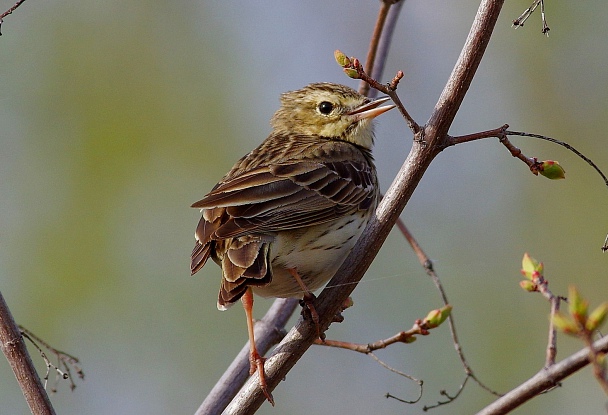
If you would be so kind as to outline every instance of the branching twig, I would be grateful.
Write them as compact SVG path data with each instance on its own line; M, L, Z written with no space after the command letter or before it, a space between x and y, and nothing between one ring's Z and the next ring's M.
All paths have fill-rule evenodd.
M368 73L372 73L374 66L380 40L389 11L393 3L392 1L382 1L374 29L371 39L365 66ZM366 82L362 82L358 91L363 95L368 96L370 85Z
M505 414L528 401L544 391L553 387L561 381L589 364L589 348L585 348L549 367L541 369L538 373L480 411L476 415L490 415ZM608 353L608 336L607 336L593 343L593 347L596 352Z
M501 127L495 129L472 134L454 137L448 137L445 146L447 147L468 142L491 137L499 138L500 142L509 150L512 156L517 158L524 162L536 176L544 170L544 162L539 162L537 158L530 158L525 156L522 151L511 143L507 137L508 135L523 136L535 138L551 142L560 145L573 153L590 165L601 177L608 188L608 178L598 166L594 162L568 143L546 136L530 133L507 130L509 124L506 124ZM601 249L604 252L608 251L608 234ZM555 162L546 162L551 163L555 164Z
M472 134L454 137L450 137L446 144L446 147L486 138L495 137L499 139L509 150L513 156L518 158L528 165L533 172L538 172L537 167L538 161L534 158L529 158L523 155L522 151L510 143L507 136L522 136L535 138L551 142L560 145L573 153L583 160L588 164L602 177L604 183L608 188L608 178L596 164L590 159L571 145L565 142L547 136L531 133L506 130L510 126L506 124L501 127L495 129ZM608 237L607 242L608 245Z
M401 0L396 2L389 10L386 20L383 32L382 31L374 64L370 72L368 68L368 73L373 79L381 79L384 72L384 67L386 62L394 31L401 9L405 2L405 0ZM368 95L371 98L375 98L377 90L375 89L370 89ZM364 84L369 85L362 81L362 89Z
M554 317L558 314L562 297L554 295L548 287L548 282L544 276L544 268L543 263L536 260L527 253L523 256L521 274L526 278L520 281L520 285L525 291L532 292L537 292L541 293L543 297L551 303L549 331L547 348L546 352L545 367L549 367L555 363L555 359L557 352L557 333L554 321Z
M439 401L433 405L426 405L423 407L423 411L428 411L429 409L433 409L443 405L449 404L453 401L458 398L464 389L469 379L474 377L472 373L467 373L464 380L460 385L456 394L452 395L448 394L446 390L440 390L440 394L448 399L445 401Z
M49 374L51 369L55 370L57 374L54 385L51 389L52 394L56 392L56 388L55 386L59 378L65 379L70 381L70 389L73 390L77 387L71 373L71 367L75 370L78 377L84 380L84 373L79 364L79 359L65 352L59 350L53 347L27 329L20 325L19 328L23 336L29 340L36 348L45 362L47 369L44 379L44 385L46 390ZM41 348L36 342L39 343L56 357L58 363L56 365L51 362Z
M25 0L18 0L13 6L6 11L4 13L0 14L0 30L3 22L3 18L13 13ZM1 30L0 31L0 36L2 35Z
M399 81L403 78L404 75L402 71L398 71L390 83L386 84L387 85L381 83L367 74L360 62L357 58L352 58L342 64L345 71L350 77L361 80L373 88L389 96L393 101L411 129L415 136L421 133L422 129L415 121L408 112L396 92ZM336 51L337 55L339 53L343 55L341 51Z
M504 124L504 125L495 129L484 131L466 135L452 137L450 135L446 143L446 147L452 146L472 141L493 137L501 139L505 134L505 132L509 126L508 124Z
M368 354L374 359L381 365L387 369L399 375L415 382L416 382L419 388L419 394L415 399L411 400L406 400L395 396L389 393L385 393L385 397L395 399L401 402L409 404L414 404L420 401L422 397L423 393L423 381L406 374L393 368L378 358L372 353Z
M427 274L433 281L436 287L439 292L444 305L449 305L447 295L439 278L434 269L432 262L413 236L402 220L398 220L397 225L399 229L409 243L416 255L421 265L425 270ZM462 347L458 338L453 314L451 312L448 322L452 339L453 345L458 355L467 377L471 377L480 387L492 394L497 396L501 396L501 394L493 390L479 380L466 360ZM462 386L466 383L466 379Z
M523 132L514 131L510 131L506 130L503 134L509 135L524 136L536 138L554 143L559 145L567 149L573 153L583 160L588 164L601 176L604 181L604 183L608 188L608 178L599 168L594 162L568 143L546 136L535 134Z
M549 290L547 282L543 275L539 275L539 277L534 280L537 285L539 292L551 303L548 341L546 355L545 367L548 367L554 364L557 352L557 334L555 326L553 322L553 317L559 310L561 297L555 295Z
M423 391L422 387L423 381L396 369L385 363L376 356L373 351L385 348L396 343L411 343L416 340L416 335L426 335L430 334L429 330L437 327L445 321L450 314L451 310L451 306L447 305L440 309L431 311L424 320L417 319L410 330L400 332L388 338L371 343L363 344L331 340L324 340L316 339L314 343L318 345L333 347L354 351L368 355L385 368L399 375L416 382L419 386L420 390L419 396L414 400L404 400L387 393L385 397L397 399L402 402L411 404L417 402L421 399Z
M364 344L340 341L316 339L313 343L320 345L341 348L354 351L365 354L368 354L376 350L383 349L395 343L411 343L415 341L417 335L426 336L430 334L430 330L439 326L447 319L451 312L452 307L446 304L443 308L431 311L424 319L417 319L409 330L400 332L386 339L380 340L372 343Z
M545 11L544 0L534 0L531 6L526 9L517 19L513 20L512 24L516 28L523 27L525 22L536 9L540 3L541 9L542 29L542 33L547 35L550 29L548 25L547 26Z

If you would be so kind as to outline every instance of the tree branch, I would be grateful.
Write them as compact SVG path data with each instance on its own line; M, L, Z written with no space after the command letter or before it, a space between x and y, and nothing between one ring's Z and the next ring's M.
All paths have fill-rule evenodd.
M585 348L549 367L541 369L537 374L480 411L476 415L490 415L505 414L521 405L544 391L553 387L560 381L589 364L589 348ZM608 352L608 335L594 343L593 346L596 351L604 352Z
M197 415L220 413L234 397L245 382L249 376L249 345L247 342L210 392L196 412ZM294 298L277 299L262 319L256 322L254 329L257 349L262 355L266 354L271 347L278 343L285 335L285 324L293 313L298 304L298 300Z
M41 415L54 415L55 413L50 401L31 359L20 331L1 293L0 294L0 346L12 369L32 414Z
M13 13L25 0L18 0L13 6L1 14L0 15L0 29L3 22L4 17L5 17ZM0 32L0 37L2 34L0 30Z
M242 350L248 350L248 343L247 343L201 405L196 414L202 414L207 409L213 408L217 412L221 411L235 395L237 390L242 387L250 373L238 368L249 367L249 353ZM384 61L389 48L387 44L391 42L400 5L406 0L402 0L397 6L391 7L388 16L386 26L381 25L377 22L375 26L384 28L378 42L373 40L370 44L370 48L379 48L378 54L380 59ZM270 344L277 344L267 337L274 337L272 332L258 329L256 323L256 329L255 336L259 351L264 354L268 351L270 347L262 349L261 345ZM283 321L282 326L284 326L287 318L292 314L296 304L293 302L292 307L284 322L282 315L287 314L287 311L271 315L274 305L266 315L263 320L268 319L269 323L274 327L279 327L279 321ZM374 73L380 78L384 63L377 60L374 66ZM275 305L285 300L277 299Z
M482 0L474 22L461 54L442 94L428 123L416 139L408 156L370 221L364 233L349 256L329 283L331 290L323 290L314 306L320 317L320 327L326 329L342 303L348 297L367 270L428 167L434 158L441 150L441 145L446 141L449 128L466 93L488 43L504 0ZM267 361L265 367L268 388L272 391L317 338L315 326L300 318L295 327L290 331ZM252 414L259 408L265 399L258 385L258 378L255 374L248 381L240 392L226 409L225 414Z

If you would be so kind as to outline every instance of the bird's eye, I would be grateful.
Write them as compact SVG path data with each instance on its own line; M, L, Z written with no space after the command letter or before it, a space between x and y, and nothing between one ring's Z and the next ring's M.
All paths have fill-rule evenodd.
M318 109L321 114L326 115L330 114L334 108L334 105L330 102L326 101L322 101L318 106Z

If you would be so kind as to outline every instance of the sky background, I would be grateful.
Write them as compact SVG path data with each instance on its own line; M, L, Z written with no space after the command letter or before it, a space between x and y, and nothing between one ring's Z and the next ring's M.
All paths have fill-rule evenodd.
M221 270L212 263L190 278L189 259L199 212L191 208L239 158L265 139L280 93L323 80L358 87L332 59L335 48L364 60L379 5L377 1L244 2L59 0L50 2L26 2L3 23L0 50L0 288L17 321L53 345L80 358L87 378L72 393L63 381L51 399L58 414L192 414L247 339L244 314L240 306L222 313L215 308ZM450 148L436 158L401 216L434 262L452 304L464 352L477 376L495 390L506 392L539 371L544 362L549 306L539 295L527 294L518 287L521 258L526 251L544 262L552 292L564 295L572 282L594 306L608 299L607 258L599 249L608 230L608 191L591 167L561 147L529 138L512 138L527 156L561 161L568 180L550 181L533 175L494 138ZM529 0L507 1L484 59L449 133L456 136L510 124L511 129L551 136L568 142L608 171L606 124L608 117L608 8L604 1L546 3L550 37L542 36L539 12L534 14L522 29L512 30L511 23L529 4ZM385 370L366 356L314 346L275 391L276 409L264 404L259 414L364 413L422 413L422 407L437 402L442 388L454 394L464 375L448 335L446 326L411 345L395 345L377 355L389 364L426 382L421 403L409 406L383 397L388 392L408 400L417 397L417 386ZM401 70L405 71L398 93L419 124L425 124L460 52L479 2L472 0L455 2L407 0L398 22L383 82ZM393 231L353 296L355 306L345 313L346 322L330 327L328 338L366 343L393 335L441 304L438 294L397 230ZM562 387L519 408L517 414L603 413L606 399L588 367L565 381ZM392 111L378 119L375 155L383 191L388 187L409 151L412 136L397 111ZM0 414L27 414L28 409L6 361L0 364ZM458 400L432 414L473 413L495 399L471 382ZM558 359L580 348L578 340L559 336ZM256 300L255 315L261 317L272 300ZM45 367L32 348L32 355L42 372Z

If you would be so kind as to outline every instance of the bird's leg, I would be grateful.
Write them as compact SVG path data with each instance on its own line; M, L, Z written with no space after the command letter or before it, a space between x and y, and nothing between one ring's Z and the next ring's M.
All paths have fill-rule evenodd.
M324 333L320 332L319 316L314 306L313 302L316 297L310 291L301 278L295 268L287 268L288 271L293 277L301 288L304 293L303 300L302 298L303 306L307 308L310 313L311 318L316 327L317 333L317 337L322 340L326 339Z
M266 359L259 355L256 347L254 337L254 324L252 311L253 309L253 291L248 287L241 299L246 314L250 347L250 354L249 358L250 362L250 375L253 375L257 370L259 377L259 382L261 390L268 401L274 406L274 401L272 395L267 388L266 378L264 370L264 363Z

